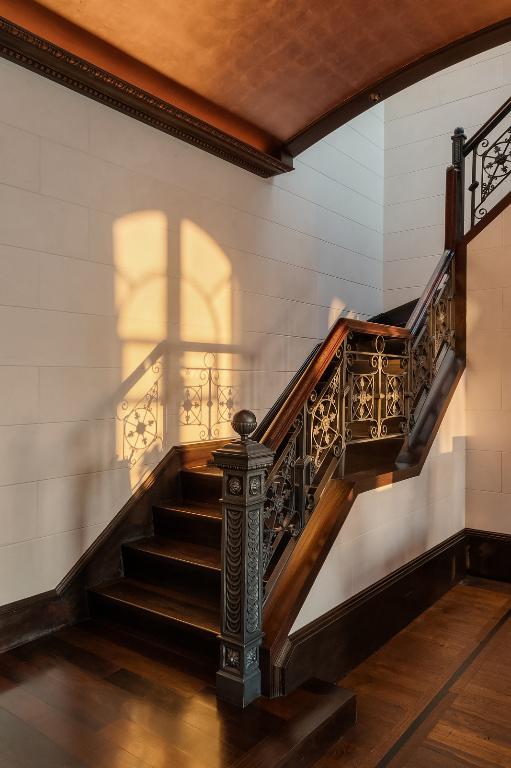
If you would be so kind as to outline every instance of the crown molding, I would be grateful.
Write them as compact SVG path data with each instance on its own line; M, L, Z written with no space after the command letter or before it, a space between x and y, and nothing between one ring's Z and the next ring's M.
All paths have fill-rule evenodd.
M277 157L261 151L165 101L51 42L0 16L0 56L64 86L163 132L175 137L259 176L266 178L293 170L292 159L288 156Z

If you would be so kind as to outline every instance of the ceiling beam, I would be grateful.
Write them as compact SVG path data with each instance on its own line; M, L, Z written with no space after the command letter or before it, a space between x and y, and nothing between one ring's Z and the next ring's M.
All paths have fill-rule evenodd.
M511 38L511 17L503 21L460 39L397 70L336 107L287 141L286 149L290 156L296 156L358 115L369 109L377 103L414 84L425 78L459 62L499 45L509 42Z

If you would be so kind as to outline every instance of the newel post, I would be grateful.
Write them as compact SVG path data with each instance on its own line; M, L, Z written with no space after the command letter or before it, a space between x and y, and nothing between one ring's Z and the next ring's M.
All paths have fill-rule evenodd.
M223 522L222 535L222 579L220 649L220 668L216 675L217 697L243 708L261 695L261 676L259 664L259 651L262 639L263 555L263 531L266 470L273 464L274 453L249 437L257 426L255 415L245 409L233 415L232 427L241 437L213 453L214 464L223 470L222 499Z
M452 142L452 163L455 173L455 182L456 186L455 199L455 241L460 240L464 235L465 224L464 205L465 181L465 159L463 149L466 138L463 128L457 126L451 138Z

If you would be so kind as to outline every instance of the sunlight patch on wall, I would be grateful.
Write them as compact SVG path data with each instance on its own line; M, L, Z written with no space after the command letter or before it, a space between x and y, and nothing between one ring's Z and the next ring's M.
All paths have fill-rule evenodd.
M346 305L340 298L336 297L331 300L328 317L328 328L332 327L340 316Z
M113 226L113 249L115 269L115 298L118 321L117 329L121 345L121 396L119 400L116 445L118 459L128 463L132 489L136 486L149 467L153 467L160 455L165 439L165 430L163 401L165 396L163 370L164 358L154 352L167 337L167 274L168 252L167 217L159 210L145 210L128 214L116 220Z
M231 435L230 424L238 382L237 356L231 352L233 340L233 278L231 261L224 251L211 236L191 220L183 219L180 230L180 294L179 331L181 351L180 364L180 374L185 395L180 412L180 440L184 442Z

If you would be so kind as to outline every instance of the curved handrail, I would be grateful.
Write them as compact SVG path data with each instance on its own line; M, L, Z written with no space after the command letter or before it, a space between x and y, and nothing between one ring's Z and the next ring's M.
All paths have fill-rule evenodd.
M465 157L472 152L477 145L488 136L491 131L509 114L511 113L511 96L507 101L502 104L480 128L476 132L473 136L464 143L463 150L463 154Z

